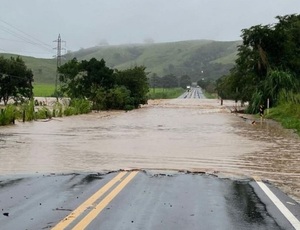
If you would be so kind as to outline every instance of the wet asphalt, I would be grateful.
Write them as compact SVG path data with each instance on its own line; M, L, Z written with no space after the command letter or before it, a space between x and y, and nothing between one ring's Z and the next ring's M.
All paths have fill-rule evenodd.
M255 229L259 230L266 229L294 229L291 225L259 187L253 179L241 180L223 179L212 175L174 172L170 173L162 172L140 171L103 209L88 225L86 229L189 229L234 229L249 230ZM6 177L0 177L0 230L51 229L96 192L115 177L120 172L109 172L96 174L57 174L22 176ZM300 205L270 184L265 183L281 200L291 211L296 217L300 216ZM115 185L88 208L65 229L72 229L100 203L108 197L110 192L115 189L117 185Z

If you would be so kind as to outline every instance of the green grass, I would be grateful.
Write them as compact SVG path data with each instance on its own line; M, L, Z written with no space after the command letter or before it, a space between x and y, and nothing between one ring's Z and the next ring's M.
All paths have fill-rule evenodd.
M41 83L54 84L56 76L57 63L55 58L52 59L38 58L31 57L18 55L0 53L0 56L2 56L5 58L15 57L20 56L24 61L27 67L32 70L34 77L34 82L39 83Z
M205 91L204 92L204 96L208 99L214 99L218 98L218 95L215 93L209 93Z
M151 88L148 94L148 98L151 99L171 99L176 98L183 94L185 91L185 89L181 88L173 88L167 89L159 88L155 88L155 90L152 88Z
M53 95L53 94L55 90L55 85L53 84L33 84L33 93L35 97L48 97L52 95Z
M283 104L269 110L269 114L266 115L266 118L268 118L272 119L281 123L284 128L291 129L295 130L298 134L299 136L300 134L300 105L296 104L288 103L287 104Z

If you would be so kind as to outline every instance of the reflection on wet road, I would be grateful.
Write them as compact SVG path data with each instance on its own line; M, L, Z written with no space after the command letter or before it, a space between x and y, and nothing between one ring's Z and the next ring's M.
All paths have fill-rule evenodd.
M104 112L57 119L47 122L18 123L14 126L0 128L0 174L47 172L81 172L109 170L116 170L122 168L167 169L203 171L238 176L251 176L256 175L274 182L286 192L300 199L300 176L299 155L300 143L299 138L294 137L281 129L268 123L253 125L247 121L227 112L226 106L233 106L234 102L226 102L222 108L218 100L198 99L178 99L174 100L150 101L148 105L138 110L127 112Z

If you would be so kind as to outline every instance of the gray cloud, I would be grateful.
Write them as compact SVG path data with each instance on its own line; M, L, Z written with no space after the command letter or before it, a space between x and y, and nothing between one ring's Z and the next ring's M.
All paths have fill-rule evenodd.
M52 48L56 45L52 41L56 39L60 32L63 40L67 41L67 49L74 50L93 46L105 40L110 44L140 43L147 39L151 38L156 42L162 42L201 39L226 40L240 40L241 29L260 24L270 24L276 22L275 16L296 13L300 6L299 0L216 0L113 0L109 1L99 0L12 0L1 3L0 14L0 46L0 52L10 52L38 56L50 57L56 53ZM29 44L24 41L24 36L31 41L35 38L35 43L47 43L42 45ZM20 30L33 37L25 36Z

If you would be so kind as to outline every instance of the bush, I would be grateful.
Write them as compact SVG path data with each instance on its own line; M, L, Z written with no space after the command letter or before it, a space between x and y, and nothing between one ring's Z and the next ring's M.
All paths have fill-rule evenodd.
M14 121L16 117L16 107L12 105L8 105L5 109L1 109L0 112L0 124L1 126L10 124L14 123Z
M78 114L85 114L90 112L91 110L91 104L88 100L82 99L72 99L70 103L70 107L73 107L75 110L77 115Z
M123 86L119 86L109 90L108 94L107 95L107 100L106 107L112 109L124 109L133 107L134 109L134 103L133 98L130 97L131 92L127 88Z
M63 113L66 117L67 116L77 115L77 112L75 108L73 107L69 107L65 109Z
M45 107L41 107L43 108L38 109L36 113L35 111L35 119L44 119L51 118L52 116L50 110Z
M85 114L90 112L91 110L91 104L88 100L82 99L74 99L70 101L70 106L65 109L63 113L66 116L76 115L81 114Z

